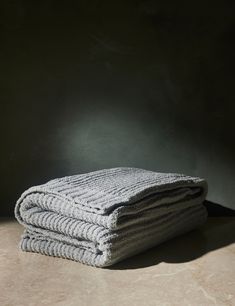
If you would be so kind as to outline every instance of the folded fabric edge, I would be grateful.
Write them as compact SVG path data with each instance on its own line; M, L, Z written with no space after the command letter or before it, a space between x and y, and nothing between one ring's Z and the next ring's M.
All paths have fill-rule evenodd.
M189 231L203 224L206 220L207 216L207 212L205 207L202 204L197 213L193 213L191 216L187 215L178 216L172 220L167 222L163 225L159 226L155 223L155 229L150 236L147 230L146 234L146 238L143 242L141 239L134 239L130 237L133 241L137 241L141 244L137 248L132 246L132 251L128 250L128 246L121 246L121 244L115 244L109 249L102 253L94 249L92 251L85 248L77 247L43 236L38 235L32 232L28 232L26 231L22 237L21 244L21 248L23 251L27 251L39 253L47 255L70 259L76 261L86 264L99 267L103 267L111 265L121 260L134 255L178 235ZM127 239L125 243L128 243Z
M121 202L118 207L109 215L102 215L91 212L87 212L82 209L72 200L60 194L41 189L33 187L24 192L16 203L15 210L15 216L19 223L26 227L27 221L24 216L28 210L35 206L39 206L42 210L53 211L57 214L59 214L76 219L106 227L106 228L113 229L116 227L126 226L123 220L126 220L130 214L130 218L135 215L138 216L139 212L148 210L149 209L157 209L159 215L186 207L195 205L204 201L206 194L206 189L202 189L200 195L197 195L183 199L179 198L176 196L171 199L167 196L155 201L152 199L149 203L144 203L143 199L139 199L139 202L124 206L123 207Z

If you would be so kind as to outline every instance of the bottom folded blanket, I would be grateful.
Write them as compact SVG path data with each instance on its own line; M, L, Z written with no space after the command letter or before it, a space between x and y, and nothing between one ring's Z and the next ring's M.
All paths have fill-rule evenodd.
M207 211L203 204L207 191L207 182L203 179L190 177L180 174L159 173L135 168L113 168L52 180L43 185L32 187L25 191L17 202L15 209L16 219L26 227L20 243L22 250L70 259L86 264L99 267L109 266L123 259L143 251L180 234L187 232L199 226L205 222L207 217Z

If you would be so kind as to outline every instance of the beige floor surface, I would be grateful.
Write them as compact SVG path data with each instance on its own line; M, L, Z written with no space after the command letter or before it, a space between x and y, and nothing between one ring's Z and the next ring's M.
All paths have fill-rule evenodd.
M235 218L229 217L209 218L207 223L201 228L167 242L144 253L129 259L113 267L103 269L86 266L69 260L49 257L42 255L22 252L18 248L19 239L23 229L16 221L8 219L0 219L0 305L7 306L49 305L68 306L74 305L105 306L125 306L154 305L167 306L178 305L183 306L235 305Z

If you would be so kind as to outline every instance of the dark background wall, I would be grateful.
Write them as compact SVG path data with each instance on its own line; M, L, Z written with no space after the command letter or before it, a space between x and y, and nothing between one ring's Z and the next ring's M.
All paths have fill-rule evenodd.
M234 194L235 178L234 104L235 100L234 80L235 62L235 6L233 1L75 1L7 1L1 1L0 35L1 119L2 142L0 153L1 169L1 215L12 215L15 202L21 193L30 186L43 183L52 178L109 167L130 166L165 172L178 172L205 177L209 184L208 199L225 206L235 208Z

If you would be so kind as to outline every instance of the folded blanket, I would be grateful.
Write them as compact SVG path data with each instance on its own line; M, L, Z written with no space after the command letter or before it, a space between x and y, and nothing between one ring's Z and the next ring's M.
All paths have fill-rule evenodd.
M71 259L89 265L101 267L111 265L123 259L143 251L177 235L188 231L204 223L207 217L207 211L203 204L207 191L207 184L204 179L173 173L160 173L134 168L111 168L80 175L68 176L52 180L42 185L31 187L23 193L17 202L15 209L16 219L26 228L21 240L22 250Z

